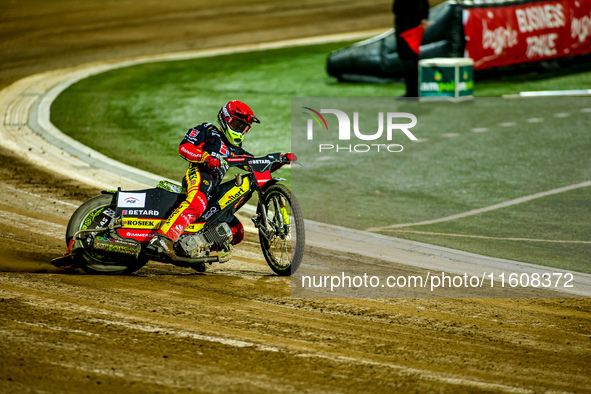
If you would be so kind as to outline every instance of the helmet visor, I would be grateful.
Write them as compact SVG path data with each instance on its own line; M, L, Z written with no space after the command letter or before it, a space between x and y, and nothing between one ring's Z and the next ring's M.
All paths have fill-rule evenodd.
M236 118L232 118L228 124L231 130L237 133L239 133L243 135L247 133L251 127L250 124L240 119Z

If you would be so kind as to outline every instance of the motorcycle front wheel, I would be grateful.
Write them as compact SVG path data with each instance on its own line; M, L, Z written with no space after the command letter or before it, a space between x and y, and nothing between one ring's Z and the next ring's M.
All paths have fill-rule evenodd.
M265 211L267 219L267 226L261 223L259 229L259 239L264 256L271 269L279 276L289 276L297 271L303 258L305 239L305 233L303 216L299 205L295 197L289 189L283 185L277 184L270 187L264 192L262 200L262 207Z

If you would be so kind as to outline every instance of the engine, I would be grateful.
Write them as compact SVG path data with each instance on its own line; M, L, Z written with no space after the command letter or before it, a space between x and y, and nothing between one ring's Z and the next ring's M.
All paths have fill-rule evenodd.
M228 224L224 222L225 223L219 223L215 226L202 233L189 235L184 235L179 239L178 244L184 253L184 254L193 258L203 257L208 255L211 250L222 250L229 244L233 236L231 229Z

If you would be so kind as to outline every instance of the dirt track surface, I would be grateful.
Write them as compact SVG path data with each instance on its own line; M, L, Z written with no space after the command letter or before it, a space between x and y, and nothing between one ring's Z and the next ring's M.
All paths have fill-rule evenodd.
M0 152L0 392L352 392L591 392L591 305L588 300L404 299L291 299L289 279L274 277L262 258L251 232L233 260L226 265L214 265L204 274L152 262L133 276L98 277L75 272L60 272L48 263L63 252L65 225L74 208L99 190L34 167L4 149ZM363 1L285 2L258 0L217 4L202 1L142 2L141 9L136 2L12 1L2 6L0 88L25 75L98 60L247 43L390 26L389 1ZM309 247L306 259L330 259L355 261L356 257Z

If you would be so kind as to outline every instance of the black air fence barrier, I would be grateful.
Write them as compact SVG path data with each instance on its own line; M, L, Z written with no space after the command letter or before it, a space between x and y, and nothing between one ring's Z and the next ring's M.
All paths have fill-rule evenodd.
M566 0L544 1L520 0L465 0L461 1L449 1L432 8L429 17L430 27L425 30L421 47L420 59L441 58L458 58L467 57L473 59L475 75L486 75L493 71L531 70L549 64L574 61L583 57L588 62L591 52L591 0ZM394 29L377 36L335 51L328 56L326 67L328 74L341 81L362 82L387 82L402 78L402 64L398 55Z

